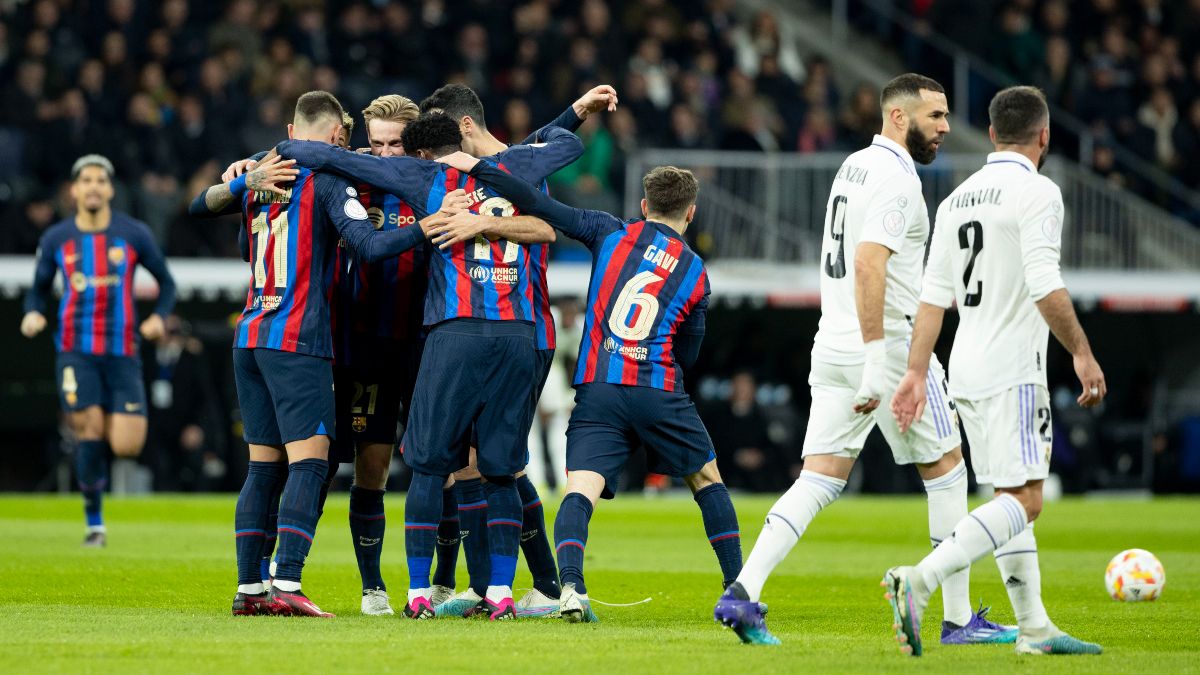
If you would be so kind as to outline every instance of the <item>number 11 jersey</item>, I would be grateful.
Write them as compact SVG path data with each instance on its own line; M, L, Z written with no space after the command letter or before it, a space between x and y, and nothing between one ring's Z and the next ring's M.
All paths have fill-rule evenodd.
M987 164L967 179L940 204L920 301L945 308L958 301L959 321L949 364L949 394L958 399L981 400L1021 384L1046 384L1045 361L1049 329L1035 303L1064 285L1059 268L1060 242L1064 213L1061 191L1049 178L1039 175L1031 160L1015 152L991 152Z
M915 166L906 148L887 138L876 134L871 145L848 156L836 174L827 204L820 263L821 318L814 341L813 358L833 365L855 365L864 361L863 343L856 304L854 259L859 243L872 242L885 246L893 252L887 264L884 316L884 329L889 348L906 341L911 333L910 321L917 309L925 247L929 234L929 218Z

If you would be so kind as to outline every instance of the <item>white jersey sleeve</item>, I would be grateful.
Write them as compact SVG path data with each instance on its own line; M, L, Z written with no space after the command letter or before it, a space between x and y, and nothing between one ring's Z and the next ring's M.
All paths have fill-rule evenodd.
M1025 280L1032 300L1038 301L1054 291L1065 287L1060 272L1060 258L1061 236L1063 229L1064 208L1060 188L1047 178L1039 177L1027 196L1027 202L1020 207L1019 227Z
M955 290L953 280L953 263L952 259L954 230L945 214L946 209L944 204L939 208L935 219L928 260L923 280L920 300L924 303L944 308L950 308L955 299Z
M863 217L860 242L871 242L885 246L894 253L903 252L907 246L909 225L927 217L924 213L925 204L920 195L920 183L915 177L897 176L895 180L888 181L869 197Z

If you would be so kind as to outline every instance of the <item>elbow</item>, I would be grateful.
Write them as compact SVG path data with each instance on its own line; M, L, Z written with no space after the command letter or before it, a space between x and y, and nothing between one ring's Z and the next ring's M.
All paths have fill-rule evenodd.
M872 261L868 260L862 255L856 255L854 261L855 278L857 283L861 284L872 280L877 276L878 272L877 266Z

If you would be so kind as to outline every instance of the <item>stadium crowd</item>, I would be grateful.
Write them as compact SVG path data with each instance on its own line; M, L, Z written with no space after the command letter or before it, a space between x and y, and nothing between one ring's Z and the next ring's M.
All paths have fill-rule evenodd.
M1132 189L1170 208L1178 208L1122 162L1112 148L1122 145L1191 188L1200 183L1200 164L1192 160L1200 149L1200 0L1085 0L1077 2L1062 0L908 0L894 4L918 18L916 30L904 40L910 66L924 72L948 68L945 58L924 47L920 35L931 30L946 36L1016 82L1036 84L1046 92L1049 101L1076 115L1099 139L1092 155L1092 168L1117 186ZM1059 134L1059 143L1069 142L1067 134Z
M553 0L376 0L372 2L140 0L38 0L0 4L0 88L7 104L0 118L0 201L6 224L0 252L32 253L41 230L55 221L70 157L92 150L113 158L121 183L118 205L150 224L170 256L236 255L234 238L211 228L171 227L185 217L186 198L216 179L227 163L278 142L296 98L307 89L331 90L355 112L381 93L398 92L418 100L446 81L467 83L483 97L492 131L501 140L519 139L551 118L581 92L600 82L615 82L621 93L622 109L581 129L589 150L581 160L555 177L553 186L565 199L600 208L615 207L623 178L625 152L651 146L806 152L859 147L878 129L877 91L866 85L844 95L835 87L828 62L803 55L767 11L750 17L735 13L733 0L694 2L587 0L578 3ZM356 147L366 145L361 124L353 136Z

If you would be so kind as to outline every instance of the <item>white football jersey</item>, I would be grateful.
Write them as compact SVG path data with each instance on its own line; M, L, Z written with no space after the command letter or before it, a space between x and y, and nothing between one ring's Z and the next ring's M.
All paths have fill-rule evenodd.
M863 242L874 242L885 246L893 252L887 264L884 329L889 348L906 341L911 333L911 320L917 309L926 241L929 234L928 213L913 160L904 147L877 134L871 145L849 156L839 168L827 204L820 268L821 317L814 341L813 358L836 365L855 365L864 361L863 342L856 308L854 259L858 245Z
M1023 383L1046 385L1045 357L1049 329L1035 303L1063 286L1059 265L1064 208L1060 189L1048 178L1039 174L1031 160L1015 152L991 152L987 164L962 183L939 207L920 301L945 308L957 301L960 317L949 364L949 386L952 397L981 400Z

